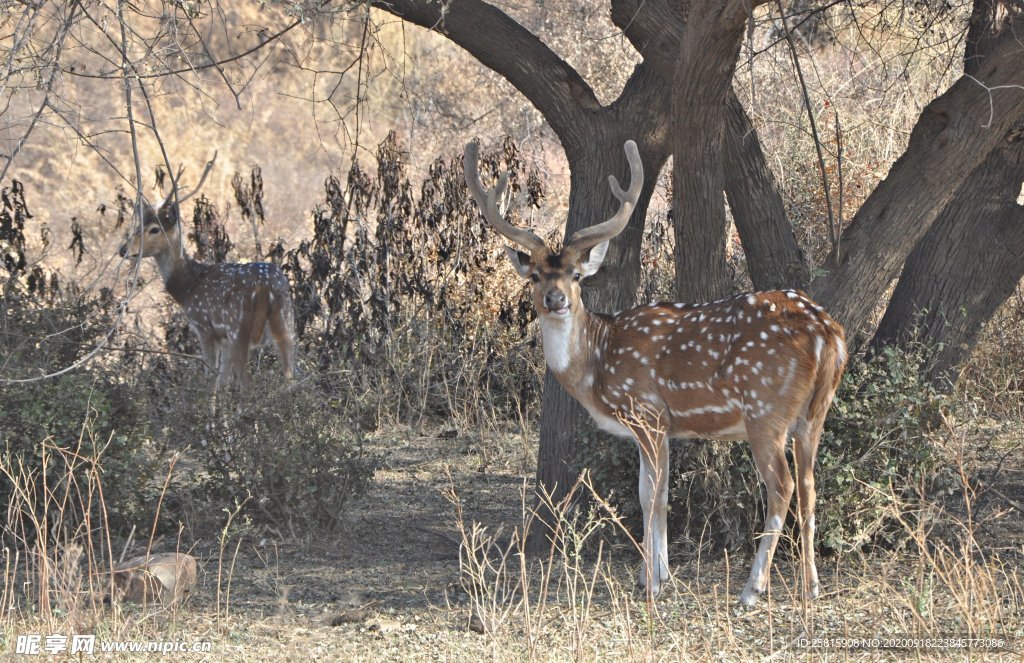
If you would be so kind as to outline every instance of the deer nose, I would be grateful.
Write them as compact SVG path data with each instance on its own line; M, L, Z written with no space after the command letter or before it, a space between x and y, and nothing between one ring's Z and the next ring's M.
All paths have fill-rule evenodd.
M118 252L121 257L125 257L127 252L127 250L126 245L122 245L119 249Z
M567 306L567 302L565 294L558 290L549 290L544 297L544 304L547 309L554 311L565 309Z

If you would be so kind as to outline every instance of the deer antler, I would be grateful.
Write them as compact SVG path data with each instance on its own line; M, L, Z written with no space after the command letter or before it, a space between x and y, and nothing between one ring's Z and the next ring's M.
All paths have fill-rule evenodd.
M532 231L515 227L506 221L498 210L497 202L507 186L508 178L507 172L502 174L496 187L486 190L481 183L478 167L478 147L476 143L470 142L465 146L464 163L464 171L466 182L471 193L486 221L497 231L511 241L524 247L531 252L541 249L547 249L544 241Z
M630 168L630 181L628 191L623 191L614 175L609 175L609 183L612 193L621 202L620 207L614 216L602 223L577 231L565 245L581 251L591 248L619 234L626 226L639 198L643 184L643 166L636 143L632 140L627 140L623 146Z
M205 180L212 168L219 152L215 151L214 155L206 164L199 181L191 193L183 197L179 196L177 202L179 205L197 194L205 182ZM175 193L179 188L179 182L185 166L180 166L176 177L172 179L171 186L171 190L161 205L165 205L171 201Z

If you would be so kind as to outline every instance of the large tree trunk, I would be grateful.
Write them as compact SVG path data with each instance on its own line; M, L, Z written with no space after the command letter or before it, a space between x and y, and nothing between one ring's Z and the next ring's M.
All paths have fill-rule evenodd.
M686 27L682 34L673 80L673 210L675 234L676 281L675 290L679 301L706 302L720 298L729 292L732 281L726 259L728 224L725 209L723 147L724 121L723 109L726 97L731 91L732 74L738 57L746 14L715 0L690 3Z
M959 377L962 364L976 344L982 327L1011 294L1024 273L1024 209L1016 204L1024 174L1024 137L1017 135L995 149L962 186L908 258L883 319L872 341L872 354L891 344L906 347L919 340L930 357L926 377L941 388L951 388ZM964 72L974 76L989 58L1004 26L1001 13L1013 8L1003 8L997 0L976 0L970 21L964 58Z
M991 54L983 60L974 76L964 76L925 108L913 131L907 149L856 214L851 225L842 236L838 254L833 252L823 267L828 271L811 284L812 295L852 334L861 328L908 256L965 181L993 149L1024 128L1024 60L1017 35L1024 29L1024 20L1017 18L993 41Z
M614 213L619 204L608 186L608 175L615 175L624 186L630 177L622 144L629 139L636 140L644 168L644 185L635 210L626 229L614 240L600 272L583 284L583 299L589 311L611 313L633 305L639 281L641 243L648 206L659 174L667 158L666 140L668 95L657 77L644 65L639 65L617 102L610 107L604 121L591 124L588 142L567 148L571 174L569 207L565 236L604 220ZM558 517L549 510L550 503L561 504L577 480L582 461L578 454L581 425L587 415L579 404L566 393L548 370L545 377L540 427L536 488L540 498L535 508L538 521L531 532L527 548L533 555L549 550L549 534Z
M725 150L724 187L745 252L749 271L756 288L804 287L808 279L806 262L787 217L782 198L749 118L730 86L725 92L725 127L721 140ZM656 73L667 83L676 76L677 56L685 30L679 11L671 8L666 0L612 0L612 19Z
M567 234L604 220L619 206L608 188L607 176L614 173L621 182L628 182L628 167L622 144L629 138L637 141L645 171L645 186L627 229L614 242L601 272L583 292L588 308L598 312L622 309L632 303L639 278L640 243L648 204L658 175L667 157L668 89L646 64L638 65L617 101L603 107L582 77L535 36L496 7L477 0L464 0L448 5L429 0L374 0L374 6L425 28L438 31L473 55L476 59L507 79L542 113L560 139L570 162L571 179ZM538 458L537 491L559 504L577 479L578 458L575 450L582 410L548 374L545 379ZM532 553L547 550L546 526L540 525L532 530L528 546ZM551 512L539 503L537 509L541 523L553 524Z
M976 344L982 326L1011 294L1024 274L1024 209L1016 203L1024 176L1024 136L1018 136L1013 144L997 150L973 173L909 257L889 305L872 342L873 352L885 346L922 342L932 358L928 377L940 385L951 386L959 376L961 365Z

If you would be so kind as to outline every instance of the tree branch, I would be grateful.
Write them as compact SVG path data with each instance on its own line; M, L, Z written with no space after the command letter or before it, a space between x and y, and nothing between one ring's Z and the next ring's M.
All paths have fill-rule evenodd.
M812 296L852 333L861 328L910 253L960 187L995 148L1024 134L1024 50L1017 35L1024 31L1024 18L1018 17L1004 27L987 57L979 61L976 76L966 74L925 108L913 130L906 150L858 211L842 238L843 251L840 257L833 253L824 265L828 271L812 283Z
M486 66L505 78L531 102L545 118L567 149L575 148L566 142L580 144L588 140L585 116L602 108L594 92L578 73L532 33L499 9L478 0L461 0L449 4L422 0L372 0L372 5L399 18L444 35Z

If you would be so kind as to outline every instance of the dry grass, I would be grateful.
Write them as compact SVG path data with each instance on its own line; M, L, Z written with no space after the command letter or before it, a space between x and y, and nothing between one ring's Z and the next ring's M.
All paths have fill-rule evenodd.
M975 484L968 476L973 441L962 428L949 421L949 443L959 446L963 486L947 501L891 502L895 512L929 508L932 518L907 520L905 543L898 548L822 559L822 598L804 603L795 586L798 545L782 540L769 593L755 609L739 609L736 598L746 575L747 557L671 550L674 579L666 593L653 604L634 586L640 548L600 497L588 513L571 516L563 509L558 535L548 555L533 560L523 555L522 532L531 526L532 506L515 436L480 441L491 447L487 454L466 445L470 440L395 429L377 435L372 445L385 456L372 492L345 516L344 534L329 541L292 542L268 539L255 530L235 527L236 514L225 514L222 534L191 547L201 562L200 584L184 610L107 602L110 558L119 556L124 542L112 541L99 513L85 519L74 502L54 511L59 539L36 536L34 520L26 523L27 539L9 548L4 563L2 634L9 652L17 635L91 633L104 640L211 641L210 660L277 661L301 659L400 660L746 660L765 657L788 660L826 652L804 645L815 638L1003 638L1004 648L971 650L974 660L1018 658L1023 641L1024 588L1019 564L1024 548L982 543L993 523L1020 531L1024 515L1007 508L977 509ZM912 648L892 650L833 648L829 657L860 660L967 656L967 650ZM82 491L102 489L102 473L97 471L82 481ZM626 544L608 544L611 531L623 532ZM574 490L590 492L585 479ZM175 541L157 541L157 546L177 546ZM124 654L98 660L122 660Z

